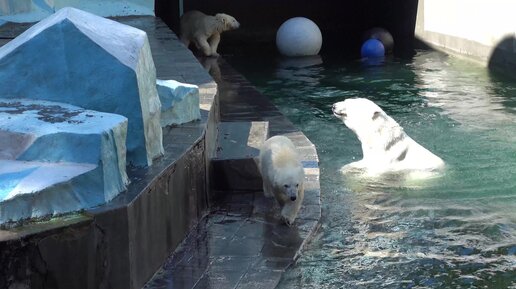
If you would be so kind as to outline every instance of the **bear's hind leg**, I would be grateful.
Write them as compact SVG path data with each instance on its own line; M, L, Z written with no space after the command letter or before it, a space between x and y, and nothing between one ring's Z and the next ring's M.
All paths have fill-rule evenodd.
M211 55L216 57L220 55L217 52L218 46L220 42L220 38L221 38L219 33L216 33L210 37L209 42L211 50Z
M196 44L201 50L205 56L211 56L211 48L209 44L205 38L197 38L196 40Z

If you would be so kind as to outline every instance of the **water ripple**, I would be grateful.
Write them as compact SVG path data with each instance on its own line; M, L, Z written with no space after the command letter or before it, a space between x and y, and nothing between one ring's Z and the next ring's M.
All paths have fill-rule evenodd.
M317 146L320 159L323 214L321 229L302 257L286 274L280 285L284 289L307 288L516 288L516 172L516 83L490 74L482 67L435 52L421 52L412 59L387 61L382 65L369 66L359 62L326 63L304 68L280 68L272 79L256 83L263 93L270 96L280 108ZM339 172L340 167L361 157L360 144L352 132L331 114L331 104L349 97L366 97L376 102L389 114L398 121L413 138L443 158L447 164L445 173L424 181L409 181L395 177L380 179L365 179L342 176Z

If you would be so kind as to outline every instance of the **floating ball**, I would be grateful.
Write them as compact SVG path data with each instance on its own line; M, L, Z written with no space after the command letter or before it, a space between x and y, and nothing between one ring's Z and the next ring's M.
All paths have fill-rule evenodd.
M278 30L276 36L276 44L280 53L286 56L310 56L319 54L322 44L322 35L320 30L316 24L309 19L302 17L296 17L288 20L283 23Z
M389 31L383 28L379 27L376 27L369 30L364 33L363 41L365 41L369 39L376 39L381 41L385 49L386 53L391 53L394 47L394 41L392 36Z
M361 53L362 57L372 57L370 58L379 57L383 57L385 54L385 50L383 45L382 42L376 39L368 39L368 40L364 42L361 48Z

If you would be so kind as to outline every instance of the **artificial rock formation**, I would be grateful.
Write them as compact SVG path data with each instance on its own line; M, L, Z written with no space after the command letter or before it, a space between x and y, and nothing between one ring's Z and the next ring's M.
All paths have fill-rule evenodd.
M45 101L22 99L0 99L0 223L10 220L14 221L27 218L68 212L87 208L105 203L126 189L128 178L126 173L125 144L127 129L127 119L119 115L92 111L66 104Z
M36 24L16 38L0 48L0 97L12 99L26 98L69 103L86 109L119 114L128 118L127 144L127 161L136 165L151 165L153 159L163 154L162 133L160 122L160 103L156 88L156 73L146 33L138 29L73 8L63 8L56 13Z
M199 88L195 85L183 83L173 80L161 80L157 79L157 89L162 106L161 113L161 125L162 127L170 125L178 125L200 119L199 96Z

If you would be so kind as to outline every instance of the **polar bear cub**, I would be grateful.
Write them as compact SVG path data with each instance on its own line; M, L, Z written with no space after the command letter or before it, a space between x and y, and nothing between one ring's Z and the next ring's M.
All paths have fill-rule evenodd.
M362 160L345 165L341 170L344 172L354 169L359 169L371 174L381 174L386 172L421 171L432 171L440 169L444 166L443 160L419 144L407 135L399 124L384 112L380 107L370 100L363 98L348 99L333 104L333 114L342 120L346 126L352 130L357 136L361 143L363 158Z
M265 141L260 151L259 158L259 169L263 179L263 184L264 196L269 197L274 196L281 208L281 216L287 225L292 225L301 207L304 196L304 170L294 144L286 136L274 136Z
M216 16L207 15L199 11L193 10L185 13L181 18L180 22L181 36L181 40L187 48L193 41L197 48L201 50L205 56L211 56L218 57L217 49L220 41L220 34L225 31L237 29L240 25L238 21L233 17L229 15L221 13L214 15Z

